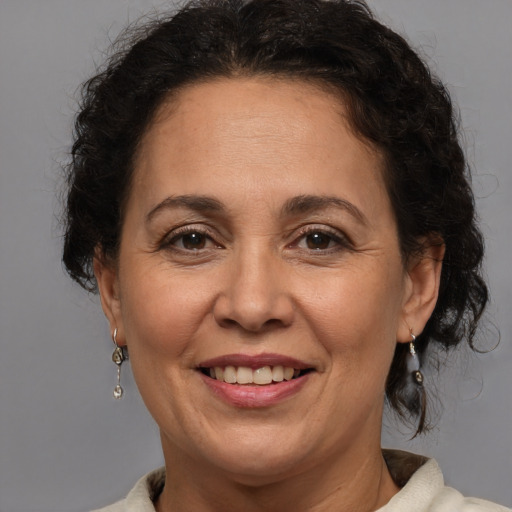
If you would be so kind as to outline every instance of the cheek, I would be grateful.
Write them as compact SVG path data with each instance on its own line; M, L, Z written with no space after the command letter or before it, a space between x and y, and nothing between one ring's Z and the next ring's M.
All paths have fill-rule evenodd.
M185 350L211 309L211 293L207 287L200 286L193 277L169 272L163 265L150 266L146 265L132 265L131 268L144 268L143 276L132 271L121 292L121 307L127 343L131 351L144 352L146 357L157 356L165 354L180 354Z
M338 371L346 375L356 374L363 370L369 375L374 375L380 380L384 380L395 349L397 328L400 320L402 297L402 288L399 283L403 282L401 268L388 267L388 272L383 272L381 266L369 267L362 273L355 267L347 268L335 279L330 279L323 282L316 281L316 292L303 296L304 310L308 311L309 323L315 331L315 336L324 346L326 351L330 353Z

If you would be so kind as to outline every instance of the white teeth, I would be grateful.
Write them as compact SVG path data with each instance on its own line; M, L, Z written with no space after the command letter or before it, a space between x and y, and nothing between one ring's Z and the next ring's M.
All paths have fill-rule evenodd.
M267 385L273 382L282 382L284 379L288 381L300 375L300 370L289 367L284 367L280 364L273 367L266 366L253 370L248 367L238 366L240 367L231 366L210 368L209 373L210 377L220 381L232 384L248 384Z
M240 384L251 384L253 381L253 372L250 368L240 366L242 367L238 367L237 372L237 383Z
M237 382L237 372L234 366L228 366L224 368L224 373L223 377L225 382L233 384Z
M272 371L270 366L266 366L253 371L253 381L255 384L262 385L270 384L272 381Z
M284 379L287 380L287 381L292 379L294 375L294 369L289 367L285 367L284 370Z
M219 367L215 367L214 370L216 379L222 381L224 380L224 373L223 369Z
M284 379L284 371L283 366L279 365L278 366L274 366L272 370L272 380L275 382L282 382Z

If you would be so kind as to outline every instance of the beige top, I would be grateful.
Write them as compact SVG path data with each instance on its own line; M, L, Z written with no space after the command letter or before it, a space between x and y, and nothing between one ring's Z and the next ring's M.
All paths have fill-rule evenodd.
M384 450L383 454L391 474L396 483L402 488L388 503L375 512L512 512L511 509L480 499L463 497L459 492L452 488L445 486L443 476L438 465L435 460L405 452L393 450ZM165 481L165 472L164 467L150 473L138 481L135 486L124 499L112 505L93 512L155 512L153 501L162 491Z

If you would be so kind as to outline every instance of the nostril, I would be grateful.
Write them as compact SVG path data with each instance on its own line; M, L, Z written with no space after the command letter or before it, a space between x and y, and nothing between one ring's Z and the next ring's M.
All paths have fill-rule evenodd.
M238 286L227 289L225 294L223 294L216 299L213 309L213 315L218 325L224 328L238 327L246 331L254 333L289 326L293 321L295 309L291 297L282 291L276 291L277 286L270 284L261 289L262 285L256 290L243 286L241 282Z
M230 328L235 327L239 325L236 321L230 318L219 318L221 319L216 319L218 324L222 327L225 328Z
M255 318L242 317L234 318L230 316L221 317L215 316L215 320L220 327L228 329L233 328L239 328L245 331L253 333L258 333L265 332L286 327L290 324L278 318L271 318L261 321L259 319Z
M262 322L257 321L241 320L239 321L232 318L226 317L227 318L216 319L219 326L229 329L230 328L240 328L246 331L255 333L262 332L278 328L284 327L284 324L281 320L273 318Z

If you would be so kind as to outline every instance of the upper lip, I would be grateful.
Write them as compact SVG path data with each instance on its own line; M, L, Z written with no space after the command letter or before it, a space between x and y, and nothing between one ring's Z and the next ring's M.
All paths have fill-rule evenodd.
M227 367L225 366L248 367L254 370L266 366L276 366L280 365L284 367L290 367L296 369L303 370L313 368L313 365L289 356L271 353L264 353L256 355L238 354L227 354L203 361L198 364L198 368Z

